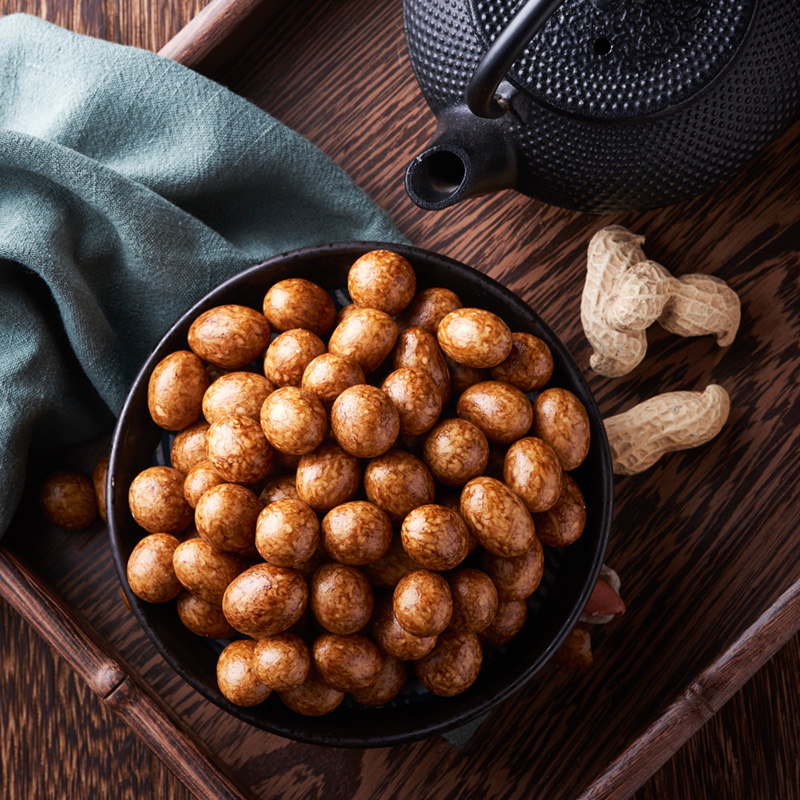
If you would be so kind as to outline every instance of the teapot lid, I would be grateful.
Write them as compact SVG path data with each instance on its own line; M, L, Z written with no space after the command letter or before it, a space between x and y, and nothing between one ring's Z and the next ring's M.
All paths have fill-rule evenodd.
M565 0L513 65L507 77L544 105L581 117L612 120L634 119L661 113L691 98L716 78L733 60L748 32L758 0L623 0L613 3L585 0ZM479 34L488 47L522 5L523 0L470 0L471 11Z

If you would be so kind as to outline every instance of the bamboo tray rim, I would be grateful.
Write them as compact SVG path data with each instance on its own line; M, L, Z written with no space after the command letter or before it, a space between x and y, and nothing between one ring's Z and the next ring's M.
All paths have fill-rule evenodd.
M787 587L774 603L765 610L724 650L708 665L702 669L674 696L633 740L622 746L617 755L580 794L579 800L628 797L650 777L768 661L790 639L800 630L800 579ZM279 9L286 0L215 0L162 49L160 54L196 69L212 79L216 68L245 41L252 38L258 30L243 31L254 18ZM49 587L45 587L45 594L57 597Z

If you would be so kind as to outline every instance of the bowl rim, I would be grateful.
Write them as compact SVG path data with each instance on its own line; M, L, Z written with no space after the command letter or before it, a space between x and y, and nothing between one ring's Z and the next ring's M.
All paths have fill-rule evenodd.
M382 747L398 745L441 734L464 725L489 711L516 693L542 669L574 627L599 576L606 552L613 515L614 488L610 449L601 416L594 397L582 372L561 340L530 305L498 281L456 259L411 245L377 241L343 241L300 248L270 257L228 278L191 305L161 337L134 378L115 426L110 457L107 488L108 527L113 559L123 591L136 617L158 652L176 672L204 697L241 720L272 733L309 744L342 747ZM271 267L320 257L353 255L354 259L366 252L377 249L394 250L412 262L433 261L491 295L499 295L516 315L530 318L546 333L548 346L557 353L556 360L572 381L582 388L592 433L592 446L599 450L602 507L598 519L596 542L588 576L566 619L539 658L506 683L490 697L447 719L433 722L423 713L414 729L398 733L351 732L334 734L306 733L303 729L304 723L321 718L297 716L299 730L265 720L253 712L257 710L235 706L206 684L175 655L171 644L149 620L148 615L153 606L141 600L131 591L126 578L127 572L120 532L117 525L118 513L129 513L127 502L117 503L115 479L122 454L127 422L142 386L146 386L154 366L175 347L166 344L203 310L220 304L217 299Z

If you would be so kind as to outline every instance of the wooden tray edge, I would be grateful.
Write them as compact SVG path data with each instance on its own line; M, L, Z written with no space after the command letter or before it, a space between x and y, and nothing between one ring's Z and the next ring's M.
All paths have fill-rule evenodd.
M800 579L793 584L710 665L699 673L696 677L632 743L623 750L594 781L576 800L618 800L629 797L661 767L769 660L800 630Z

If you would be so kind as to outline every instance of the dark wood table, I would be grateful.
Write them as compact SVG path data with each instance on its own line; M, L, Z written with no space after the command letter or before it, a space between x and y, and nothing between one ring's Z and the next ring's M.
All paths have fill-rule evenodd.
M655 333L647 359L628 379L590 378L602 411L609 415L655 393L721 382L733 397L731 421L714 445L670 457L647 474L617 480L615 522L608 560L621 573L629 614L595 636L597 664L580 676L551 670L491 715L463 752L440 739L376 751L329 751L292 743L236 723L185 686L158 657L123 604L102 525L72 536L44 526L28 502L4 542L19 553L132 662L148 681L247 784L263 797L528 797L626 797L646 780L634 797L792 797L800 795L798 732L800 644L796 635L800 594L796 503L798 414L795 410L800 247L799 126L788 132L738 178L711 195L666 210L604 219L551 208L510 193L473 201L439 214L420 213L404 195L401 172L432 131L433 121L413 82L401 31L399 0L312 0L286 6L262 36L213 75L311 139L343 166L393 217L412 242L469 262L506 283L537 308L588 371L588 347L579 328L578 310L588 238L601 225L618 221L647 235L646 253L677 271L711 271L730 282L743 298L743 329L731 349L718 350L709 337L690 341ZM188 797L186 790L5 605L0 680L5 712L0 720L0 783L4 797ZM204 2L50 3L1 0L0 13L25 10L82 33L158 51L203 6ZM64 457L90 464L108 445L100 440ZM726 699L788 639L787 647L727 704Z

